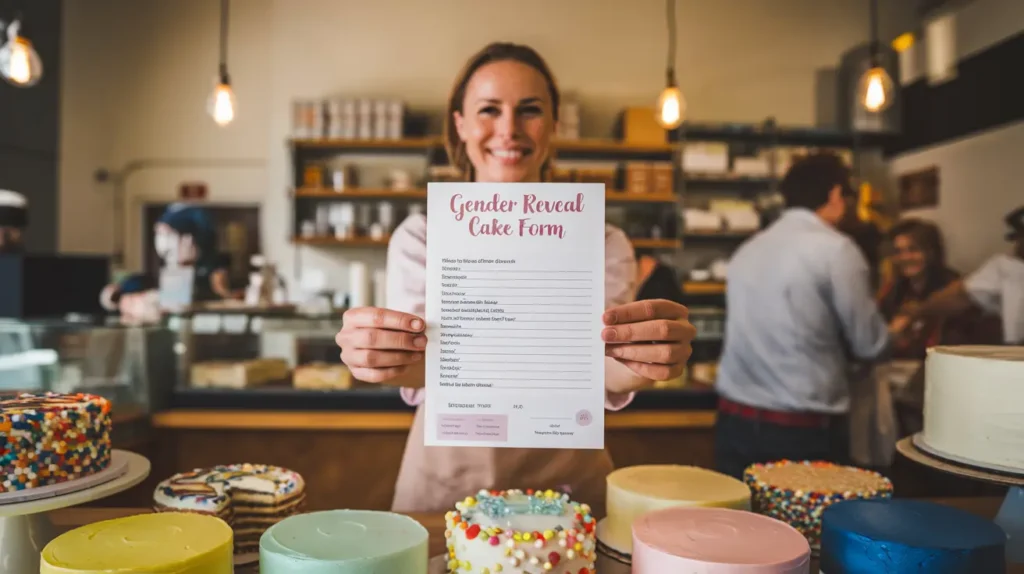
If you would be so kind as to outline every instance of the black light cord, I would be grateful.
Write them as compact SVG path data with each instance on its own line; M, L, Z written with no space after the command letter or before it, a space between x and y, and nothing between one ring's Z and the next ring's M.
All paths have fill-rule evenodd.
M879 62L878 17L878 4L877 0L870 0L869 4L870 24L870 36L871 40L870 47L871 66L878 66Z
M676 0L666 0L666 15L668 31L668 50L666 75L668 86L675 86L676 82L675 77L676 36L676 23L675 6Z
M227 54L228 32L229 10L229 0L221 0L220 38L220 58L219 67L220 83L228 85L230 84L227 68Z

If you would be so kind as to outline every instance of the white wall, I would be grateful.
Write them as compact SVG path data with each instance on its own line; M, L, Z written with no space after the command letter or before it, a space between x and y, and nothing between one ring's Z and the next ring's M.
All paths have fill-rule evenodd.
M401 96L414 108L440 111L454 74L470 54L489 41L502 39L531 43L550 61L563 89L580 95L584 136L608 135L616 112L628 105L650 105L663 85L666 38L662 0L525 0L512 4L457 0L233 0L229 61L239 103L239 118L227 129L216 129L203 110L217 64L218 1L210 0L81 0L65 2L61 166L61 249L68 251L110 252L113 244L112 185L94 183L92 173L99 166L116 169L140 159L246 160L252 165L229 167L142 168L127 179L128 267L140 265L138 211L144 199L171 200L182 180L207 180L212 201L254 201L262 204L264 250L289 271L295 250L286 242L291 218L286 192L291 180L287 142L292 98L337 94ZM867 37L867 4L862 0L680 0L677 11L679 23L678 72L694 120L758 121L772 114L785 124L812 124L815 70L835 66L841 53ZM379 265L384 253L302 249L302 265L331 263L335 282L344 279L336 262L343 257L361 257ZM913 25L911 2L883 2L883 37L891 37Z
M994 253L1006 251L1008 247L1004 237L1006 230L1001 220L1010 210L1024 204L1024 121L954 141L900 155L890 162L893 177L933 166L939 167L940 187L940 202L938 208L907 211L907 215L934 220L944 231L951 265L962 272L969 272ZM956 13L956 39L958 59L963 60L1024 30L1024 3L1019 0L975 0Z

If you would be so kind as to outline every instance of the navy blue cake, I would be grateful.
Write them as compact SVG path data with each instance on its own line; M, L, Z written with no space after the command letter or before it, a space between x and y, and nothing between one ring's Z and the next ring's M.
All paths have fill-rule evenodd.
M884 572L890 574L964 574L1003 573L1006 568L1005 550L1006 536L1003 530L992 522L965 511L929 502L907 499L853 500L840 502L828 507L823 514L821 539L820 568L822 574L874 574Z

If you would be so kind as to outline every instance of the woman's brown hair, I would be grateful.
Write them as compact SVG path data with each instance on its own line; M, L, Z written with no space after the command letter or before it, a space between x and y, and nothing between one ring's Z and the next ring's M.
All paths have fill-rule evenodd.
M518 62L533 68L543 76L548 87L551 99L554 121L558 120L560 94L552 72L542 57L533 49L525 45L503 42L496 42L488 45L471 57L457 76L448 100L443 134L445 147L451 164L458 169L464 179L470 181L474 179L473 168L466 153L465 145L459 137L455 124L454 112L462 113L466 89L469 81L478 69L489 63L509 60ZM549 171L550 155L542 166L542 177Z

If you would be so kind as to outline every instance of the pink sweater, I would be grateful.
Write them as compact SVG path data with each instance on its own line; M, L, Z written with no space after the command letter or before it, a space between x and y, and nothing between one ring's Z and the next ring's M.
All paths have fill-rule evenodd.
M408 440L397 484L393 510L400 512L427 512L448 510L455 501L484 488L552 488L566 485L601 498L584 500L592 505L603 506L604 477L612 467L607 453L599 451L425 447L423 443L423 411L419 407ZM426 221L425 216L413 216L406 219L395 231L389 244L387 262L387 308L425 317ZM605 234L606 262L605 285L606 308L632 302L635 296L636 264L632 246L623 231L608 225ZM625 395L607 394L606 408L617 411L632 402L633 392ZM423 404L425 389L402 388L401 395L408 404L416 406ZM618 362L606 358L606 377L629 376Z

